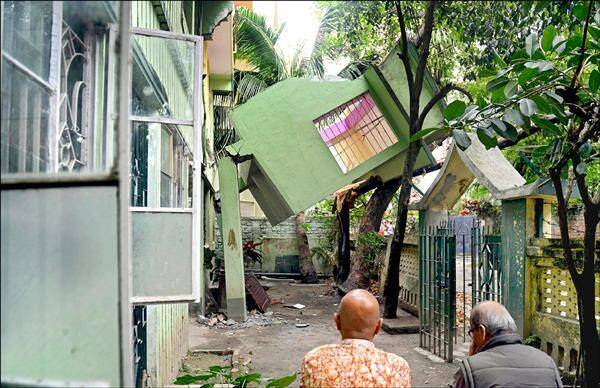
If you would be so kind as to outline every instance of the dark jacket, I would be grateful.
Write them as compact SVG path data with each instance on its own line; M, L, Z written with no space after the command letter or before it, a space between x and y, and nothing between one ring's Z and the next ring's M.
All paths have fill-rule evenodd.
M554 362L548 355L537 349L523 344L519 336L511 333L503 333L489 339L478 353L464 358L461 365L462 376L457 385L463 385L470 388L499 387L562 387L560 376Z

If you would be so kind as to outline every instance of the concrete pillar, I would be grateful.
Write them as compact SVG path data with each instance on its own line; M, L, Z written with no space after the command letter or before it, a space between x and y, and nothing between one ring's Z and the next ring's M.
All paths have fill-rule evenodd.
M502 201L502 241L504 286L503 291L504 304L513 317L517 326L519 334L526 338L530 333L530 327L533 304L530 297L532 284L537 280L529 278L532 263L527 258L527 247L531 239L535 238L536 230L535 207L535 197L526 196L521 198Z
M219 176L221 215L221 228L225 266L225 274L227 305L227 317L240 321L246 320L245 286L241 228L241 220L239 198L239 183L236 165L231 158L222 158L217 162Z

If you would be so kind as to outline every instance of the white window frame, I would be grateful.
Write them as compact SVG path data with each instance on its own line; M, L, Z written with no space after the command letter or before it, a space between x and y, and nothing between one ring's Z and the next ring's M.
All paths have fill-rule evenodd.
M136 296L132 294L131 303L135 305L140 304L191 302L197 302L201 301L200 290L200 269L203 255L202 192L203 194L202 173L203 154L202 141L203 109L202 99L203 41L202 36L188 35L174 32L136 27L130 27L131 37L137 35L190 42L194 43L193 106L193 115L191 120L161 117L140 116L129 113L129 122L141 122L153 124L161 124L191 126L194 134L192 155L193 153L193 160L192 208L137 207L129 206L130 213L140 212L159 213L192 213L192 293L188 295L160 296ZM130 62L129 69L130 76L133 68Z

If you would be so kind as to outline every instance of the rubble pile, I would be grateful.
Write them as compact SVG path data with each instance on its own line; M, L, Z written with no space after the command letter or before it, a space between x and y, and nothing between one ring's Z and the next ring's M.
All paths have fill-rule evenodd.
M239 322L232 319L228 319L223 313L211 313L206 316L200 315L196 318L196 322L202 325L232 330L252 327L269 326L281 324L287 324L287 321L275 316L272 311L267 312L263 314L253 309L248 315L244 322Z

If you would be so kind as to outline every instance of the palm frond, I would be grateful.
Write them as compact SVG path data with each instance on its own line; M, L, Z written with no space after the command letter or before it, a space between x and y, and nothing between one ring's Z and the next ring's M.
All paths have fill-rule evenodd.
M279 51L276 47L277 40L278 40L284 27L283 25L277 30L270 28L266 23L266 19L252 11L244 8L239 8L236 14L236 20L234 24L234 32L236 39L236 59L242 59L248 62L255 70L258 75L263 78L266 83L271 84L276 82L286 77L284 61Z
M243 103L255 95L266 89L269 85L259 76L252 72L240 72L239 76L239 80L236 84L236 105Z

